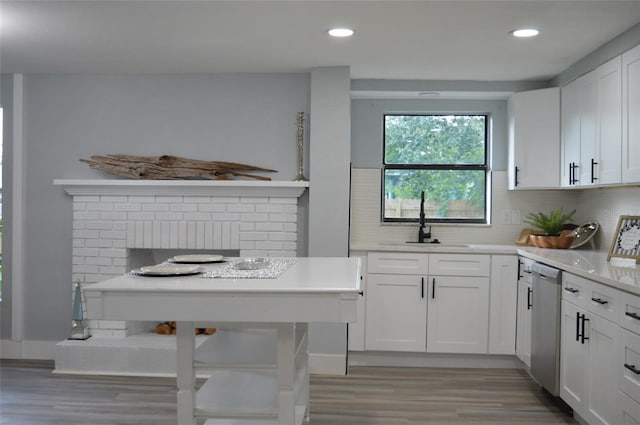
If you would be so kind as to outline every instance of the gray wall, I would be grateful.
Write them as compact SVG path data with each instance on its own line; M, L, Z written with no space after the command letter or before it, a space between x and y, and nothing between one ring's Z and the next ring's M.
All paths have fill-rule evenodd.
M352 146L351 155L354 168L380 168L382 163L382 146L383 114L388 113L488 113L493 127L493 139L489 157L492 169L498 171L507 169L508 138L507 129L506 100L353 100L352 105Z
M25 229L24 252L27 266L25 272L25 322L24 337L28 340L60 340L68 337L71 313L71 198L59 187L51 185L55 178L112 178L89 168L77 160L96 154L120 153L149 155L174 154L192 158L241 162L279 170L272 177L276 180L292 180L297 172L296 125L296 112L309 110L309 74L230 74L225 75L110 76L52 75L25 76L24 150L25 160Z
M11 336L11 283L10 277L11 271L11 262L12 254L9 242L11 238L11 213L10 209L11 189L10 183L14 180L11 178L12 168L12 163L6 158L11 158L13 152L12 145L13 136L12 129L12 125L13 113L12 109L13 103L13 83L11 75L2 75L0 78L0 104L3 109L3 164L2 168L3 194L2 212L3 222L2 247L3 245L2 260L3 273L2 282L2 301L0 304L0 339L9 339Z

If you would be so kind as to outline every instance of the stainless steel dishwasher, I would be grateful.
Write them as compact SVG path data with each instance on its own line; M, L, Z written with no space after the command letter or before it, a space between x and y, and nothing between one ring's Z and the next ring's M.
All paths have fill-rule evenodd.
M550 393L555 396L559 396L560 335L561 270L539 263L533 263L531 270L533 278L532 291L532 329L530 373L539 384Z

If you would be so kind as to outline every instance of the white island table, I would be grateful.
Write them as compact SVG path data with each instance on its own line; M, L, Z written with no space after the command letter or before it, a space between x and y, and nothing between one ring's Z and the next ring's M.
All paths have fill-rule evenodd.
M286 425L300 424L308 415L309 386L307 360L307 323L312 322L355 322L361 275L360 260L353 258L297 258L295 263L276 279L249 279L205 278L198 276L170 277L144 277L122 276L84 287L88 318L106 320L177 321L177 409L178 425L195 425L198 418L207 418L207 425L273 424ZM217 326L220 330L196 350L194 327ZM196 370L212 370L210 379L196 392Z

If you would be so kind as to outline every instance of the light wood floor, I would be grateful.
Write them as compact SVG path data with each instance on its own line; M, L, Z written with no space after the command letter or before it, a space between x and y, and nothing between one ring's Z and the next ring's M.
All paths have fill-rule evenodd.
M350 369L350 376L311 376L311 425L419 425L493 425L498 424L533 425L577 424L571 418L562 413L522 371L501 369L447 369L358 367ZM0 366L0 425L176 425L175 379L126 377L96 377L52 374L53 364L49 362L5 361Z

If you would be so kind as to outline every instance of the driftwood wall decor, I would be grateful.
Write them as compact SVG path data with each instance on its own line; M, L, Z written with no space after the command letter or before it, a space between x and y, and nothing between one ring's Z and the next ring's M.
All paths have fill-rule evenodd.
M245 177L260 180L270 180L272 178L249 173L254 172L277 172L274 170L238 163L214 161L207 161L197 160L168 155L164 155L157 157L139 156L120 154L103 156L95 155L88 159L80 159L81 162L87 163L91 167L118 176L139 179L198 179L225 180L235 177Z

